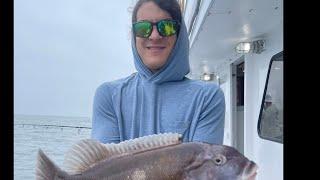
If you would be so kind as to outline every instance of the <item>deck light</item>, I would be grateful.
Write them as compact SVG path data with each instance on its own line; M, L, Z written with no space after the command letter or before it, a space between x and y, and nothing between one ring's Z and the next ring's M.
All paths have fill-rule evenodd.
M237 44L236 48L236 52L241 54L246 53L254 53L259 54L263 51L265 50L265 40L255 40L257 41L247 42L241 42L238 44Z
M249 53L249 52L251 48L251 43L249 42L240 42L236 47L236 52L239 53Z

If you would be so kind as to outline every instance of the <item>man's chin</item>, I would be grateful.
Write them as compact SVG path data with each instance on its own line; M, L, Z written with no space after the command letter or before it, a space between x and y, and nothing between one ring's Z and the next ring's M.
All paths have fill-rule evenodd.
M148 68L149 69L153 72L155 72L161 69L161 67L166 63L160 64L158 63L162 61L161 60L153 59L150 63L150 61L147 63L144 62L144 63Z
M154 73L160 70L161 68L162 67L154 66L147 66L149 70L153 72Z

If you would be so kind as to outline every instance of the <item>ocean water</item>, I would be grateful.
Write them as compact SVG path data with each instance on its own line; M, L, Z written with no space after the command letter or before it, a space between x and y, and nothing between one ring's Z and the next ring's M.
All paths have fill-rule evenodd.
M63 168L63 163L64 155L74 143L82 139L90 138L91 128L91 122L90 118L84 117L70 117L48 116L15 115L14 118L14 180L35 180L35 168L38 149L41 148L48 157L57 165Z

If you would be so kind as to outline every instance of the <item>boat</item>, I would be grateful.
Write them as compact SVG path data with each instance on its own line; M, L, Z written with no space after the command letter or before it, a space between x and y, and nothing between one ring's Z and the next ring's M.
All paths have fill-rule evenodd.
M205 81L211 81L218 84L224 93L226 103L224 144L233 146L250 159L256 162L259 166L257 180L283 180L283 0L277 0L262 1L252 0L195 0L191 1L179 0L189 35L190 45L190 63L191 69L187 77L193 79L199 79ZM272 102L276 116L269 115L270 111L265 109Z

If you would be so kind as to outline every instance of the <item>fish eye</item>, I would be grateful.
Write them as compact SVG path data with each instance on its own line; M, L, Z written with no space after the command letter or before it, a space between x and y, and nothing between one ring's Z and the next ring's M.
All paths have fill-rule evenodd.
M215 156L213 160L216 165L223 165L226 161L226 157L222 155L217 155L216 158Z

